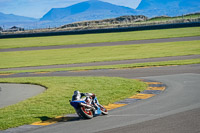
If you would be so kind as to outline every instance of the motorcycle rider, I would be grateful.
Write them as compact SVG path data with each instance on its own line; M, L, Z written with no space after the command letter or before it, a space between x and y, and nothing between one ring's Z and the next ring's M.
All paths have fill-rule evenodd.
M98 108L97 102L98 103L97 99L94 101L95 96L96 98L95 94L91 93L81 93L77 90L75 91L74 92L74 93L72 97L72 101L79 100L84 96L86 96L86 97L85 101L89 104L93 104L95 108Z

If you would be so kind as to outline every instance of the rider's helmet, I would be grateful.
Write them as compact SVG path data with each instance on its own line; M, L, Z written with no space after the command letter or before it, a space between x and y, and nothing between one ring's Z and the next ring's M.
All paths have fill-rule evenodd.
M72 101L76 100L80 100L81 96L81 93L80 92L76 90L75 92L74 90L74 95L72 97Z
M74 90L74 95L79 95L80 93L77 89L75 92Z

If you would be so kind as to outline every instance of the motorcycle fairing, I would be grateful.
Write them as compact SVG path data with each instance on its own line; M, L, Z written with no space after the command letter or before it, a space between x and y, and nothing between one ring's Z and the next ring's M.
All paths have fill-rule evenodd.
M86 105L86 102L84 101L71 101L70 103L73 107L78 108L78 107L80 104L81 103L85 103Z

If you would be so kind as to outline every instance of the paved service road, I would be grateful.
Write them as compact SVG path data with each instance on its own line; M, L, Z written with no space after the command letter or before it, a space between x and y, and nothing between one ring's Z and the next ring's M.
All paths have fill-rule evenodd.
M178 60L195 59L200 58L200 55L188 55L184 56L179 56L163 57L155 58L141 59L123 60L117 61L113 61L97 62L88 63L72 64L56 65L39 66L27 67L10 68L8 68L4 69L0 68L0 71L19 70L27 70L38 69L42 69L59 68L63 68L76 67L93 66L100 66L109 65L126 64L140 63L151 62L156 62L167 61Z
M2 108L9 105L15 104L26 99L34 96L37 95L45 90L45 88L37 85L20 84L12 84L0 83L0 108Z
M64 71L45 73L21 73L9 75L0 75L0 78L15 77L40 77L59 76L100 76L117 77L132 78L136 78L152 76L168 75L173 74L192 73L196 73L200 74L200 64L195 64L191 65L174 66L158 67L143 68L129 69L110 69L98 70L80 71Z
M200 40L200 36L193 36L191 37L185 37L169 38L158 39L142 40L126 41L114 42L110 42L96 43L84 44L66 45L50 46L34 47L17 48L1 49L0 48L0 52L5 52L22 51L39 50L55 49L72 48L90 47L106 46L110 46L125 45L141 44L152 43L158 43L169 42L186 41Z

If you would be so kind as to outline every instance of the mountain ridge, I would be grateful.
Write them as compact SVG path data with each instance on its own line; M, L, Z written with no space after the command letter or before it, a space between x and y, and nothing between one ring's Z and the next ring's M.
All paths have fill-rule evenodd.
M142 0L141 2L136 9L139 14L145 15L149 17L162 16L162 15L171 16L179 16L185 14L191 13L198 12L200 11L200 1L196 0L189 0L191 1L185 0L165 0L159 1L161 0Z
M29 17L22 16L11 14L7 14L0 12L0 21L3 22L11 22L16 21L14 22L27 21L25 22L30 21L36 21L37 19Z
M103 2L98 0L90 0L88 1L82 2L68 7L62 8L53 8L43 16L40 20L41 21L47 21L51 20L56 21L58 20L63 21L69 20L69 16L71 16L71 18L76 18L76 20L81 21L83 21L83 18L85 18L85 20L91 20L96 18L99 19L103 19L111 17L116 17L124 15L130 15L136 13L134 9L122 6L118 6L107 2ZM85 8L82 8L83 7Z
M90 1L86 1L75 4L67 7L59 8L53 8L49 10L46 14L44 14L42 18L38 19L20 16L12 14L8 14L0 13L0 25L6 28L14 26L18 26L26 28L42 28L59 27L59 26L68 24L76 22L96 20L108 19L129 15L143 15L149 18L159 16L171 16L169 17L177 16L181 16L184 14L199 12L200 12L200 1L196 0L161 0L142 0L138 7L134 9L127 7L115 5L107 2L104 2L100 0L88 0Z

